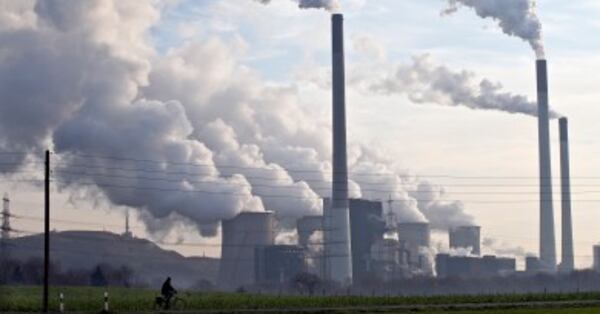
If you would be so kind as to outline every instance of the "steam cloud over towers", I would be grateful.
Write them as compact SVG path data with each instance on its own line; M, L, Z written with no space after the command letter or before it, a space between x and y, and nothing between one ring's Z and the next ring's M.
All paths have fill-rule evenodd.
M553 272L556 268L556 254L554 224L551 166L550 149L549 122L549 113L547 66L546 60L541 59L536 61L537 77L538 111L539 160L540 186L540 259L542 269Z
M467 71L456 71L445 66L436 64L429 55L414 56L411 64L400 64L383 78L369 83L367 87L369 91L387 95L400 94L406 94L411 101L418 104L424 104L428 103L449 106L461 106L476 110L492 110L536 116L538 112L535 103L528 100L526 96L513 94L504 91L502 84L485 79L476 82L474 73ZM555 112L550 111L551 118L558 117Z
M458 5L463 5L471 8L475 10L476 14L482 18L491 18L498 21L500 27L505 34L512 36L516 36L528 42L536 54L538 59L543 59L545 54L542 40L541 23L534 11L535 4L533 0L448 0L450 7L443 11L443 14L450 14L458 10Z

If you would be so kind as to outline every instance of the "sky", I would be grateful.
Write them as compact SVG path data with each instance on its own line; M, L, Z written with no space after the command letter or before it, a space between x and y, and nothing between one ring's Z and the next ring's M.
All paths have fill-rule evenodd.
M108 47L110 58L120 60L131 73L107 86L118 91L110 98L92 90L105 81L80 78L83 104L68 108L31 151L47 145L58 153L81 152L106 156L138 156L127 151L127 146L107 145L111 150L94 146L93 138L104 144L101 131L85 123L104 117L103 101L147 103L149 109L155 99L164 110L150 116L156 118L186 115L189 123L176 120L147 134L191 150L193 163L213 161L222 174L229 164L271 167L279 153L275 146L292 143L293 147L314 147L320 156L327 155L328 140L316 141L314 135L328 128L330 114L330 16L325 10L299 10L294 1L274 0L267 6L251 0L201 1L151 1L139 11L135 2L127 2L131 10L119 8L120 20L107 13L79 37L79 29L51 15L61 10L46 10L56 24L73 30L64 40L81 56L104 56L98 45ZM503 248L536 254L538 245L537 120L527 115L414 102L404 93L380 93L365 87L399 65L411 64L414 56L428 55L429 61L457 72L470 71L475 82L484 78L503 85L502 90L535 101L535 55L526 41L503 34L495 21L480 18L466 7L449 16L440 14L449 5L443 0L409 1L383 0L341 0L341 11L345 18L348 142L363 149L357 169L389 169L443 187L445 201L461 201L465 211L482 229L482 237L496 240ZM577 267L590 267L593 244L600 242L600 229L595 226L600 219L600 169L596 160L600 152L598 114L600 59L599 55L600 3L594 0L539 0L535 9L542 25L543 39L549 66L551 109L569 118L570 125L575 259ZM141 201L129 202L128 195L74 188L75 181L53 187L53 229L84 229L122 232L126 208L130 208L134 235L181 244L168 246L187 255L219 255L218 237L202 237L189 221L212 223L206 216L183 210L174 217L163 211L177 202L145 211L136 210ZM9 192L13 214L41 218L44 199L39 186L5 180L0 183L0 191ZM251 108L269 103L268 110L277 111L277 119L257 114L253 122L210 107L221 102L240 102ZM552 163L554 178L556 234L560 240L560 212L557 120L551 121ZM14 40L20 35L16 16L27 22L26 13L0 14L0 30L9 35L0 38L15 47L39 44ZM235 206L259 210L279 205L264 199L262 206L249 195ZM41 220L13 219L14 229L33 231L41 230ZM75 57L74 72L101 75L103 69L90 66L86 58L79 63ZM131 147L147 153L164 152L162 140ZM295 157L279 161L283 168L305 167ZM308 188L299 186L292 172L294 190L314 198ZM110 1L97 0L99 13L111 10ZM46 50L61 63L63 54L57 47ZM237 143L231 138L210 137L227 133L232 128L237 135ZM32 33L44 37L44 26L38 21ZM277 137L279 123L293 135ZM57 156L59 165L72 166L75 161ZM119 125L114 123L115 131L105 141L121 136ZM319 212L316 205L304 203L300 207ZM84 137L85 145L73 139L71 133ZM251 174L244 173L250 185L257 189ZM236 159L241 155L240 150L253 162ZM11 72L9 67L2 67L0 77ZM189 142L189 138L197 139L205 148ZM250 125L258 125L258 135L244 135L257 129ZM2 0L0 4L10 7L12 0ZM445 235L440 232L435 238L445 242ZM57 104L69 97L59 94ZM143 139L132 135L131 143ZM122 75L115 70L106 76ZM93 111L90 117L78 112ZM168 104L172 101L181 102L181 106ZM124 131L137 134L133 127Z

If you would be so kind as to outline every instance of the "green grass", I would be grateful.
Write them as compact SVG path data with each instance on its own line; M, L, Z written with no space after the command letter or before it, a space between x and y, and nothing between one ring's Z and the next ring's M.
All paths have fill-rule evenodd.
M186 309L200 310L221 309L266 309L320 307L341 307L426 304L430 305L441 304L474 303L501 303L543 301L579 301L600 300L600 293L554 294L510 295L468 296L412 297L396 297L320 296L309 297L305 296L278 296L224 293L190 293L184 292L179 295L187 301ZM66 308L71 311L98 312L102 309L104 288L82 287L52 287L50 291L50 308L54 310L58 309L58 298L59 292L64 292ZM34 312L39 311L41 302L41 287L21 286L0 286L0 312ZM158 292L153 290L116 288L106 288L109 293L110 307L114 312L139 312L150 311L153 307L153 301ZM486 313L583 313L600 313L600 308L591 309L579 308L577 309L555 309L551 312L547 309L537 310L538 309L510 310L504 309L500 311L490 310ZM452 313L474 313L469 311Z
M543 308L539 309L511 309L491 310L487 310L483 312L486 314L544 314L550 313L553 314L597 314L600 312L600 308L556 308L554 309ZM450 313L455 314L468 314L479 313L483 311L452 311ZM430 314L448 313L450 312L446 311L444 312L423 312Z

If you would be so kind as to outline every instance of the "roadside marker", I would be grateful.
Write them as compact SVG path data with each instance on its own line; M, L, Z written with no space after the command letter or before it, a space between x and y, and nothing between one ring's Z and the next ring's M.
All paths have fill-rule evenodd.
M60 300L59 307L59 311L60 313L64 313L64 294L61 292L59 295L59 302Z
M108 294L108 293L106 290L104 293L104 312L107 313L109 312Z

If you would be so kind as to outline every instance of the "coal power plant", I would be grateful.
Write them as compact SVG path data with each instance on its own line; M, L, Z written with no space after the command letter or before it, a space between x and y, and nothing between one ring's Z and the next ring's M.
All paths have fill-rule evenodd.
M592 212L600 178L582 154L594 140L583 124L596 121L588 107L558 114L554 101L573 106L589 105L590 81L573 82L575 66L586 67L593 62L569 62L573 56L557 56L564 68L557 70L577 99L569 99L569 90L553 90L551 65L546 61L540 21L534 11L534 0L445 0L416 6L434 8L446 17L467 9L496 25L474 35L465 33L478 24L458 22L442 41L428 35L444 28L428 21L406 30L392 23L416 22L408 5L401 1L285 0L206 1L199 10L186 1L129 1L127 5L115 5L119 0L81 1L73 10L66 1L32 0L6 5L1 0L0 35L19 49L2 46L0 73L0 147L0 186L7 189L0 211L0 295L43 290L54 312L77 311L72 305L89 304L87 310L105 313L139 311L206 312L378 312L362 304L381 303L381 311L449 311L508 310L532 303L543 307L600 306L600 242L589 238L595 221L583 215ZM483 47L454 49L474 38L477 45L488 45L495 30L528 42L537 56L523 56L523 50L498 42L489 51ZM113 293L137 288L141 296L132 303ZM272 6L276 10L261 21L259 11ZM304 17L292 15L296 8L310 12ZM169 36L157 27L167 27L178 34ZM93 286L82 293L69 286ZM111 221L115 214L123 215L123 222ZM225 17L203 14L206 8ZM399 30L405 30L400 39L391 37ZM0 313L10 308L0 301ZM198 32L195 25L210 25ZM23 304L36 304L37 296Z
M222 223L222 264L219 276L221 285L228 289L252 285L280 285L292 280L301 274L309 273L325 280L347 286L367 282L374 277L386 280L400 280L417 276L476 278L489 278L517 274L516 259L512 256L483 255L480 226L469 224L453 226L447 230L449 252L432 249L432 230L428 221L388 221L391 217L384 212L382 200L348 199L348 172L346 138L346 118L343 19L342 14L333 14L331 18L332 54L332 174L331 197L322 198L323 215L303 216L296 221L296 243L275 243L276 223L273 213L244 213ZM553 272L557 269L555 241L552 186L547 65L545 60L537 60L538 130L540 206L540 256L526 258L526 273ZM560 269L567 272L574 270L567 119L559 119L562 211L562 257Z

